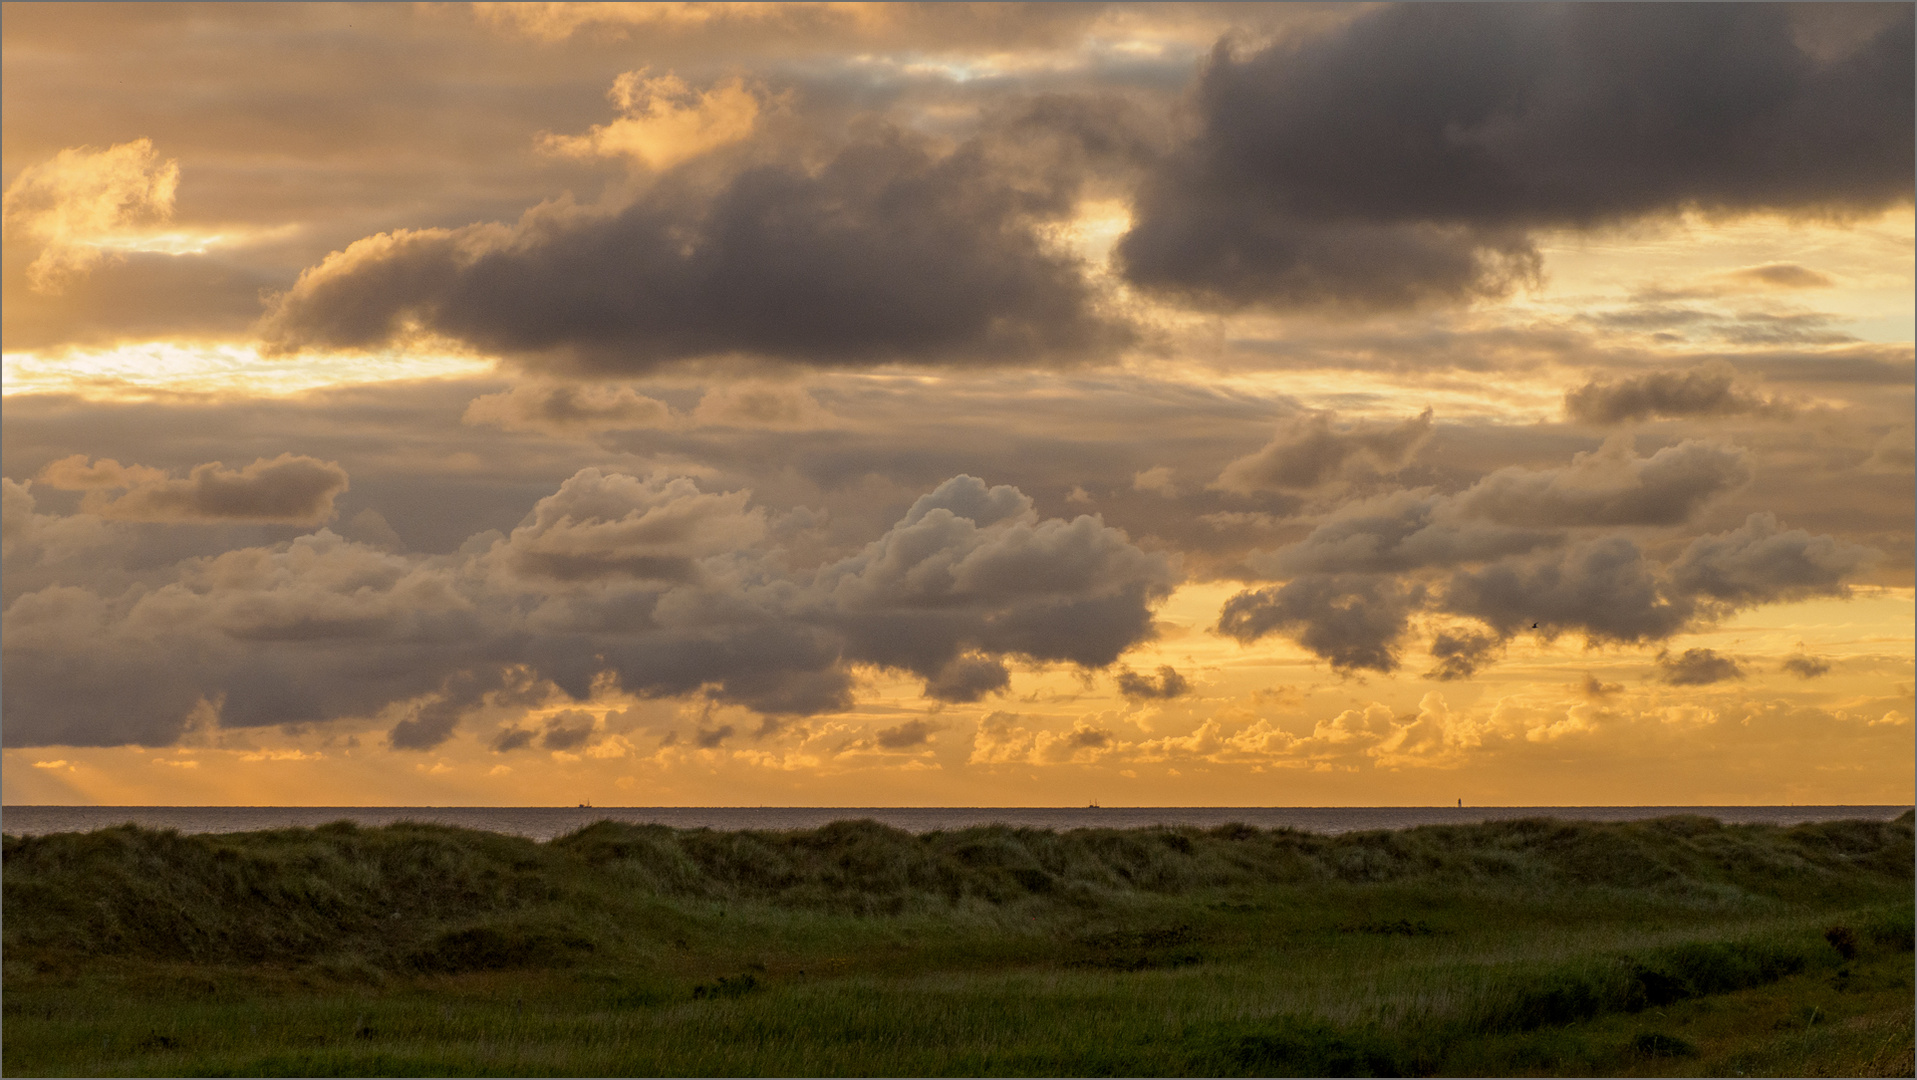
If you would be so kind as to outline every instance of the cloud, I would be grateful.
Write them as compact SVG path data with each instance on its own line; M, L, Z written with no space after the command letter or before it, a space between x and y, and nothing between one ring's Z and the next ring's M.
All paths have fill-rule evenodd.
M1133 475L1132 486L1135 491L1155 493L1170 498L1175 498L1178 494L1176 484L1173 479L1173 470L1166 466L1159 466L1137 472Z
M1780 670L1807 680L1823 676L1831 670L1832 665L1822 658L1801 654L1786 657L1781 663Z
M1498 562L1479 569L1456 572L1445 585L1441 607L1450 613L1479 618L1505 639L1532 625L1548 635L1568 630L1582 631L1591 641L1627 643L1666 638L1688 625L1696 608L1686 595L1666 595L1657 564L1647 559L1635 543L1623 537L1608 537L1581 543L1559 552Z
M1536 229L1591 228L1695 208L1716 212L1866 212L1909 201L1912 182L1913 83L1908 10L1848 51L1819 55L1799 46L1791 11L1775 6L1400 6L1375 9L1324 35L1280 41L1243 57L1221 44L1205 69L1196 96L1197 134L1169 156L1138 196L1132 229L1117 247L1124 271L1139 286L1215 306L1390 308L1499 295L1537 275Z
M1910 427L1902 427L1890 431L1878 440L1864 466L1871 471L1894 473L1909 473L1917 463L1917 442Z
M37 482L58 490L78 491L119 489L153 484L166 479L165 471L141 466L123 466L115 460L106 457L91 463L85 454L77 454L48 464L37 477Z
M483 533L450 555L402 554L348 541L326 530L276 545L242 548L149 571L142 583L119 589L30 582L0 617L0 676L7 688L6 745L171 743L195 709L210 710L226 728L358 718L386 723L394 749L427 749L445 742L476 709L528 709L550 694L581 702L606 685L642 697L694 697L784 717L847 708L861 667L914 672L945 700L975 700L1007 685L1006 660L1104 667L1154 634L1153 608L1179 580L1174 561L1142 550L1094 517L1041 519L1024 493L962 475L938 486L859 552L810 568L792 565L748 491L708 493L686 477L635 477L585 468L540 502L512 534ZM36 513L27 488L7 480L8 581L18 580L16 561L44 556L35 534L70 519ZM547 750L580 746L575 716L537 736ZM501 751L528 745L513 729L492 740Z
M1392 573L1479 563L1562 545L1569 529L1682 524L1707 500L1745 481L1750 476L1742 450L1690 440L1639 459L1622 439L1606 442L1598 451L1578 453L1568 466L1544 470L1512 466L1489 473L1455 496L1423 490L1402 491L1347 504L1321 520L1302 541L1271 553L1254 553L1244 560L1253 569L1278 576L1337 573Z
M874 740L879 747L890 750L904 750L928 744L932 735L943 728L921 717L875 732Z
M580 157L628 157L644 168L665 170L713 149L748 138L761 110L759 99L738 76L723 79L701 92L695 92L684 80L672 74L650 77L644 68L619 75L608 94L623 115L609 124L596 125L584 136L547 135L543 145L552 153Z
M708 388L688 419L689 424L766 429L801 430L832 426L836 418L818 404L815 398L801 387L748 381L729 381Z
M1691 648L1676 656L1661 652L1656 660L1661 681L1674 686L1701 686L1744 677L1744 672L1737 662L1708 648Z
M548 750L571 750L586 744L594 734L597 720L592 714L576 709L563 711L554 715L547 720L540 741L541 747Z
M34 482L22 483L0 477L0 552L4 553L7 568L0 576L0 586L8 600L46 585L67 580L61 575L86 569L101 560L107 552L126 554L126 527L87 514L67 515L36 513L36 500L31 491Z
M1483 737L1480 727L1465 716L1452 710L1441 693L1434 690L1425 694L1415 715L1400 719L1394 718L1390 731L1374 746L1366 750L1381 766L1395 768L1410 766L1443 767L1459 764L1464 753L1481 745Z
M1274 439L1258 452L1228 464L1213 485L1224 490L1248 494L1263 491L1306 491L1340 477L1353 463L1364 463L1382 471L1400 468L1429 437L1432 426L1432 411L1427 409L1419 415L1395 424L1360 421L1340 424L1332 412L1313 412L1283 421Z
M1587 671L1579 688L1581 694L1586 698L1593 701L1601 701L1614 696L1622 692L1624 688L1621 684L1605 683Z
M755 544L765 533L765 512L746 508L748 493L706 494L689 478L656 476L646 480L586 468L563 483L557 493L542 499L502 546L502 552L516 573L563 583L612 578L687 580L694 576L697 560Z
M664 403L641 394L627 386L599 384L531 383L474 399L464 412L463 423L474 425L491 425L510 430L568 433L600 431L657 426L671 420L671 411Z
M1128 669L1120 670L1116 678L1117 688L1124 697L1135 699L1171 699L1190 693L1190 683L1170 665L1161 665L1157 670L1157 678L1139 674Z
M721 382L708 388L691 412L675 412L666 403L620 384L557 382L532 382L474 399L464 412L463 423L518 431L536 431L567 437L607 431L690 430L705 427L726 427L768 430L813 430L835 426L839 421L801 387L746 380Z
M1087 718L1076 719L1071 730L1062 732L1038 727L1028 727L1020 723L1025 717L1001 711L991 713L980 722L969 759L970 764L1059 764L1069 762L1085 763L1106 757L1124 748L1114 732Z
M1221 608L1219 630L1244 642L1282 632L1342 671L1397 669L1397 649L1412 613L1432 604L1444 612L1480 619L1491 631L1441 630L1433 640L1431 679L1468 679L1497 656L1504 641L1526 627L1551 635L1574 629L1593 641L1632 642L1667 638L1699 617L1700 569L1674 577L1625 537L1598 537L1572 542L1569 530L1684 523L1705 500L1749 477L1741 450L1688 440L1640 459L1619 439L1554 470L1510 467L1492 472L1455 496L1408 490L1349 505L1323 520L1299 544L1245 558L1250 569L1290 578L1284 586L1239 593ZM1430 589L1418 572L1456 567L1440 589ZM1734 564L1742 557L1725 553L1716 560Z
M1488 474L1456 498L1460 513L1508 525L1558 528L1578 526L1667 525L1684 523L1707 500L1747 481L1751 474L1742 451L1734 447L1689 440L1658 450L1647 458L1636 458L1627 439L1610 439L1597 450L1576 454L1569 466L1541 471L1512 466Z
M587 27L603 31L643 31L661 33L707 28L735 32L744 26L767 22L784 29L792 16L786 5L762 4L690 3L630 5L568 2L531 4L481 2L470 5L475 16L500 28L548 41L559 41ZM856 15L837 4L794 4L791 9L817 9L807 15L841 28L857 25Z
M975 702L990 694L1001 692L1009 686L1010 676L1004 665L995 659L979 656L957 656L946 662L925 684L924 693L937 700L955 703L968 703Z
M30 491L30 485L19 483L7 478L0 478L0 536L10 545L17 539L23 539L32 527L36 503Z
M525 748L531 745L538 734L534 731L523 729L509 729L500 733L491 744L491 749L499 754Z
M1693 539L1671 569L1674 586L1682 592L1739 607L1823 595L1845 595L1843 580L1877 560L1878 552L1831 536L1814 536L1802 529L1782 529L1773 513L1753 513L1739 529Z
M682 48L702 40L721 43L729 56L742 51L768 51L785 58L812 49L842 54L848 48L867 63L889 58L869 54L893 49L913 55L939 55L958 48L1017 49L1069 44L1108 10L1102 5L1004 5L979 9L969 5L907 5L851 2L719 3L697 1L680 3L632 4L588 2L476 3L470 7L480 20L506 32L552 43L582 35L596 42L634 40L649 45L668 43Z
M1479 618L1505 639L1529 627L1550 635L1570 629L1584 633L1591 642L1629 643L1658 640L1745 607L1822 595L1845 595L1844 579L1873 563L1878 553L1834 537L1781 528L1772 514L1758 512L1737 529L1695 538L1669 567L1658 566L1629 538L1608 537L1582 542L1561 551L1498 561L1475 570L1459 570L1445 583L1438 606L1447 612Z
M313 525L332 519L336 497L348 490L348 475L338 464L285 452L272 460L262 458L240 469L230 469L217 461L195 466L186 478L170 478L158 470L120 466L109 458L89 467L83 457L54 463L46 475L50 486L84 485L95 489L82 506L101 517L132 521L222 523L241 522ZM126 487L122 495L108 499L100 488Z
M39 243L40 251L26 271L35 290L56 292L68 277L83 274L99 263L131 229L164 221L171 216L179 175L177 161L159 161L150 140L144 138L98 150L86 146L61 150L53 159L21 170L4 194L3 215L10 242Z
M608 210L555 202L528 211L517 224L397 231L362 239L306 271L270 310L262 332L278 348L373 348L424 332L531 366L608 375L636 375L684 361L740 356L810 367L857 367L890 362L973 365L1079 361L1124 347L1133 331L1106 316L1076 257L1051 250L1037 229L1070 213L1080 182L1082 145L1098 132L1074 130L1019 139L1020 123L1009 120L1005 135L988 132L942 154L921 135L874 127L811 167L771 160L733 171L714 186L676 180L649 187L627 206ZM1102 119L1075 114L1059 122L1096 126Z
M1396 645L1407 629L1408 618L1423 599L1421 589L1406 589L1393 579L1344 575L1304 575L1280 587L1244 591L1230 598L1221 609L1217 630L1245 644L1272 633L1285 632L1342 673L1368 669L1387 674L1398 667Z
M1828 274L1791 262L1772 262L1727 272L1724 277L1737 283L1759 288L1793 290L1833 287L1836 283Z
M1789 415L1789 406L1735 385L1735 374L1728 364L1716 364L1680 371L1658 371L1614 381L1596 379L1565 394L1565 412L1570 418L1591 424L1610 425L1656 417L1666 419L1756 414L1776 416Z
M478 702L485 693L498 685L498 679L488 672L457 671L445 678L438 692L410 703L405 716L389 730L389 745L395 750L427 750L437 746L449 738L466 710ZM495 742L494 749L503 751L521 744L506 736Z
M1438 662L1424 677L1443 681L1469 679L1503 652L1503 643L1497 636L1465 630L1441 630L1434 635L1429 653Z
M397 552L403 550L406 546L403 540L379 511L371 507L367 507L354 516L343 528L342 532L347 538L381 550Z
M1477 562L1560 544L1562 532L1512 528L1468 519L1457 498L1424 491L1404 491L1348 504L1320 521L1302 541L1273 553L1256 553L1245 560L1253 569L1282 576L1311 573L1396 572Z
M1040 520L1027 497L1009 486L989 487L975 477L957 476L917 502L898 524L855 556L821 567L814 586L831 607L830 619L861 658L937 680L951 661L969 650L1101 668L1152 634L1149 607L1168 594L1178 574L1168 558L1143 552L1095 516Z

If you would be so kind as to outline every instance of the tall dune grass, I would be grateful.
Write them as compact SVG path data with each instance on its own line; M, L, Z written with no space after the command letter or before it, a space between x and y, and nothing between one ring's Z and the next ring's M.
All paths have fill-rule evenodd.
M6 1072L832 1074L885 1073L1422 1073L1452 1071L1683 1071L1737 1052L1756 1069L1804 1008L1892 1018L1880 1056L1903 1052L1887 1000L1909 1006L1914 824L1910 813L1893 822L1839 822L1783 828L1685 817L1630 823L1505 822L1329 836L1252 828L1043 831L990 826L917 836L865 821L794 832L715 832L601 822L546 843L424 823L189 836L130 827L3 841ZM1876 1042L1804 1036L1808 1062L1868 1060ZM1764 1016L1714 1042L1670 1017L1728 1018L1726 1001Z

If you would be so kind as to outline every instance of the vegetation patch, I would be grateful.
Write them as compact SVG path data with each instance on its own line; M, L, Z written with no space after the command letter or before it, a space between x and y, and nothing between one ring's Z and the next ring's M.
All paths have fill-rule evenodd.
M986 827L915 836L865 821L794 832L722 832L600 823L546 844L420 823L200 836L131 828L3 841L5 1070L20 1074L933 1074L1344 1075L1880 1072L1910 1058L1913 817L1891 822L1838 822L1784 829L1687 818L1616 824L1531 820L1323 837L1280 828L1038 830Z

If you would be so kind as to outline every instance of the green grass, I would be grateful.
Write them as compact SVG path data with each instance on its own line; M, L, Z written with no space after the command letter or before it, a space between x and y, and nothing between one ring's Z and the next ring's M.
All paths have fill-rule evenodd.
M1551 1075L1911 1075L1913 815L1892 822L1840 822L1783 829L1686 818L1614 824L1529 821L1330 836L1251 828L1045 831L991 827L915 836L866 822L800 832L719 833L600 823L547 844L417 823L193 837L129 827L4 841L4 1069L9 1075L736 1074Z

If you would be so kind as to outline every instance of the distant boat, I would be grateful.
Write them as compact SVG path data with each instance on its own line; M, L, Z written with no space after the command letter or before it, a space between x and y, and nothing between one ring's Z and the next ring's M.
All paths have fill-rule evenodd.
M1099 805L1095 800L1089 804L1089 809L1100 809Z
M578 804L578 808L591 808L590 800Z

